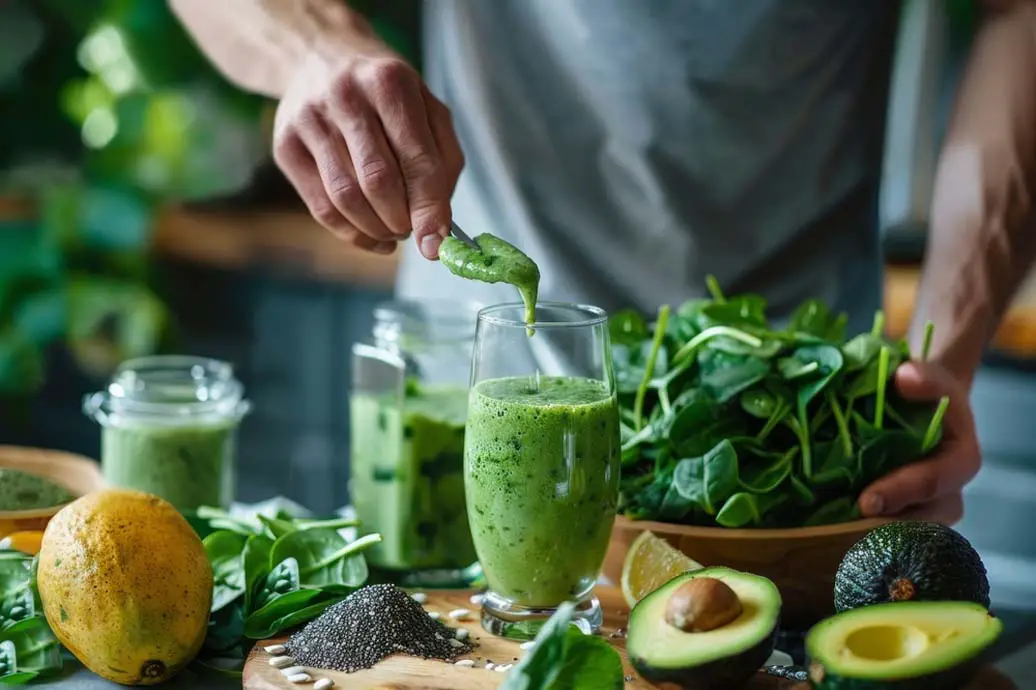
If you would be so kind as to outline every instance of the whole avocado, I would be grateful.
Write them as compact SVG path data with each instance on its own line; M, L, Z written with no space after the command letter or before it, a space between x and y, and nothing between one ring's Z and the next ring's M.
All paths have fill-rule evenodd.
M57 639L91 671L110 681L124 685L155 685L171 678L197 656L205 637L212 597L213 574L200 538L171 504L155 496L135 491L108 489L85 496L67 505L53 517L45 530L38 561L37 581L45 615Z
M934 522L901 521L885 524L871 531L849 549L841 563L835 577L834 600L836 610L840 612L880 603L908 601L970 601L988 608L990 603L987 573L979 555L967 540L953 529Z

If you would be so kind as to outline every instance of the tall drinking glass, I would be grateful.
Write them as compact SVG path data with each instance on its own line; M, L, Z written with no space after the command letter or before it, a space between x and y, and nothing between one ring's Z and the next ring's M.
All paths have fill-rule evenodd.
M620 433L606 312L593 306L546 302L537 305L537 321L532 335L527 334L522 304L505 304L484 308L478 315L465 435L464 467L466 500L473 540L489 589L483 604L482 625L490 633L516 638L533 638L539 626L565 601L577 602L576 618L583 628L596 631L603 620L599 603L592 593L606 551L617 506L620 465Z

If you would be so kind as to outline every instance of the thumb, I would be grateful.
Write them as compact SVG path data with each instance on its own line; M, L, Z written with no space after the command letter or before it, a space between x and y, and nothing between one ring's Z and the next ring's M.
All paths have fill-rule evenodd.
M438 228L434 225L424 225L419 229L414 230L414 238L421 253L427 260L436 260L438 257L438 251L443 239L447 236L449 231L448 225L444 228Z

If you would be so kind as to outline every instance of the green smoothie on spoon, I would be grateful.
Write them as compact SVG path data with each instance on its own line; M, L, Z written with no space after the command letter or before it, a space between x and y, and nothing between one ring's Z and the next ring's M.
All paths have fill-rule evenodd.
M439 258L449 271L461 277L488 283L505 283L513 285L518 289L525 306L525 321L530 327L535 321L535 312L540 274L538 267L528 256L511 244L491 234L484 233L472 239L477 247L450 236L445 238L439 248Z

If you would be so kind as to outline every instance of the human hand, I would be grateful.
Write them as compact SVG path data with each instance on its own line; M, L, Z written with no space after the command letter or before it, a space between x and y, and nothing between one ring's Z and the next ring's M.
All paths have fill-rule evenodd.
M314 218L334 234L358 247L390 255L398 242L413 234L424 257L435 260L441 240L448 232L451 218L450 199L464 162L448 108L431 94L414 69L381 42L373 38L363 45L313 53L300 65L277 109L274 127L274 159L307 205Z
M966 386L945 368L932 362L911 362L899 366L894 381L898 392L908 400L933 401L947 395L950 402L943 420L943 438L932 457L900 468L870 485L860 496L859 507L865 517L893 516L905 519L926 519L949 525L958 522L963 515L962 489L979 471L981 456Z

